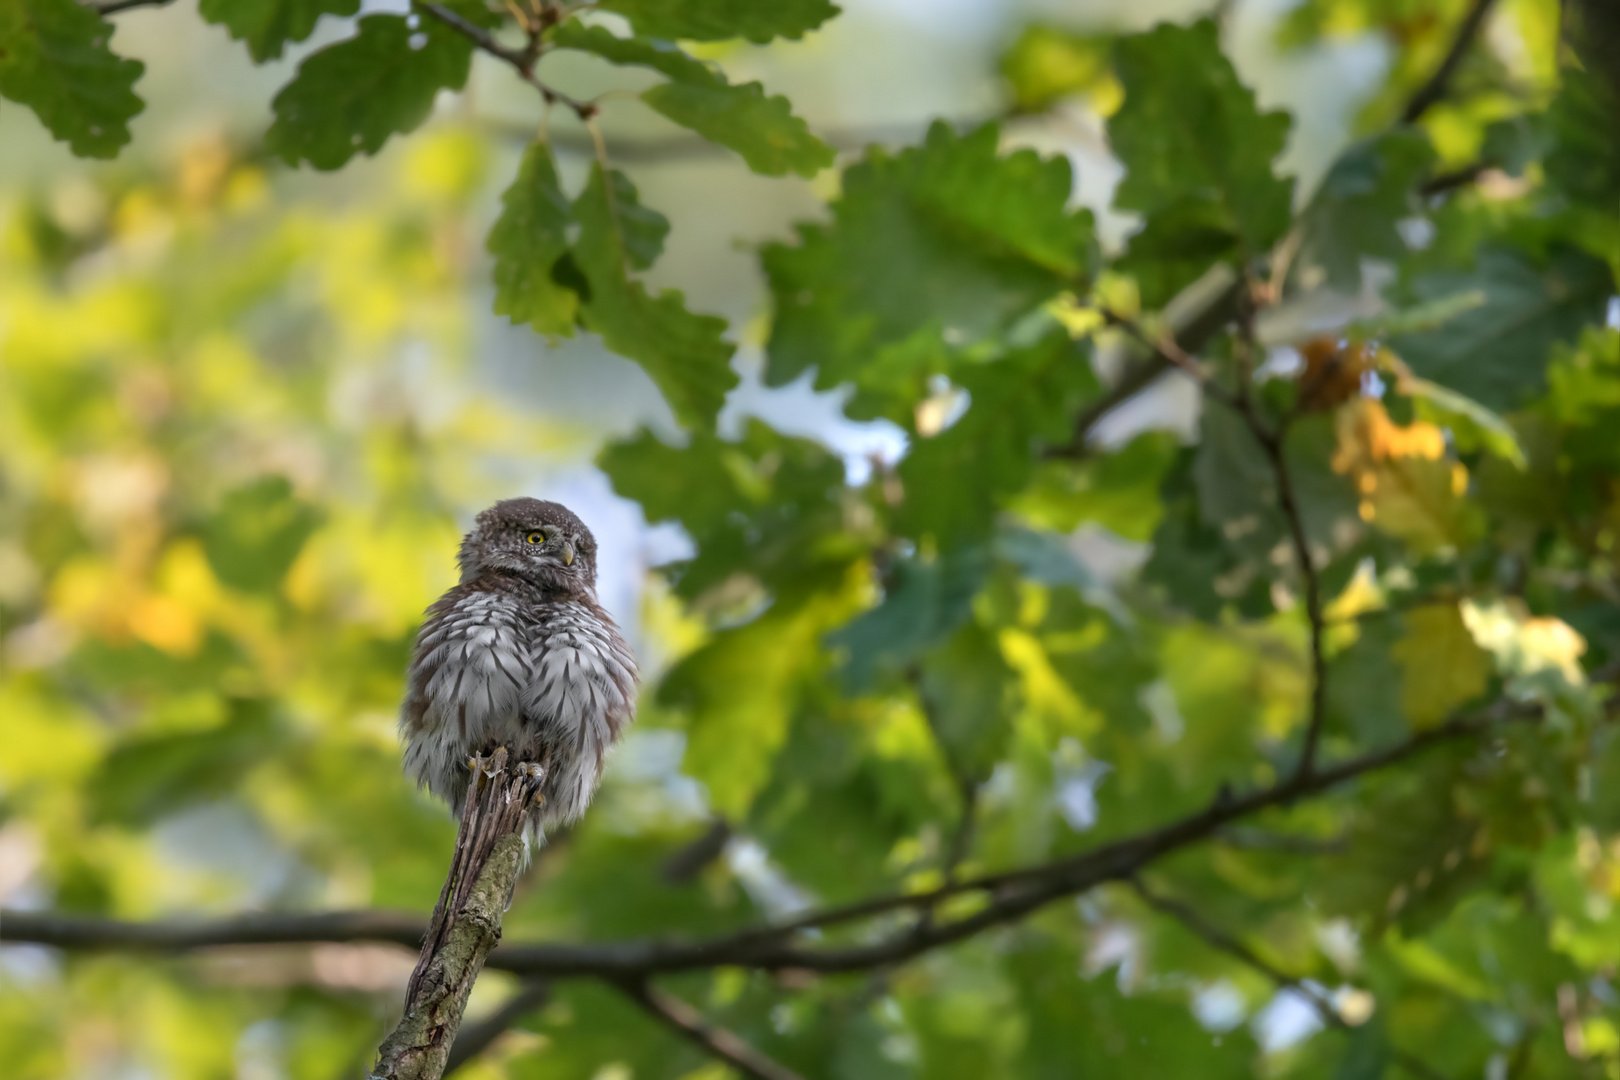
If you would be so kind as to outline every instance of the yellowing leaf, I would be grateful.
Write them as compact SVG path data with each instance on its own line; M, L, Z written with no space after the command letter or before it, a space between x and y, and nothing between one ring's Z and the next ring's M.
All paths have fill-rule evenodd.
M1411 726L1417 730L1435 726L1458 707L1484 693L1492 668L1489 655L1477 645L1456 604L1434 604L1415 609L1405 616L1406 634L1391 650L1402 672L1401 705Z
M1360 517L1422 552L1463 544L1472 533L1473 514L1462 496L1466 493L1468 474L1463 465L1447 458L1444 433L1435 425L1419 422L1404 426L1392 422L1380 401L1357 398L1340 410L1337 417L1337 446L1331 462L1334 471L1350 477L1358 493Z

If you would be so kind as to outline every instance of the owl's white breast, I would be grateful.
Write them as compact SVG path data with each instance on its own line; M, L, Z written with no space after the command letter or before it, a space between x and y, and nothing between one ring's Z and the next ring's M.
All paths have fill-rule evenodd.
M401 719L402 733L407 740L406 767L411 775L445 798L454 798L455 779L468 755L493 741L503 741L518 733L523 690L532 680L529 634L520 604L510 594L468 591L434 612L419 634L408 678L408 691Z

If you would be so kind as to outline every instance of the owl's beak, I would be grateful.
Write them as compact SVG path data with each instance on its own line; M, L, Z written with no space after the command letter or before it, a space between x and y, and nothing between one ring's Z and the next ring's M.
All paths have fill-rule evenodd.
M564 542L562 550L562 557L565 565L571 566L575 559L575 547L573 541L569 540Z

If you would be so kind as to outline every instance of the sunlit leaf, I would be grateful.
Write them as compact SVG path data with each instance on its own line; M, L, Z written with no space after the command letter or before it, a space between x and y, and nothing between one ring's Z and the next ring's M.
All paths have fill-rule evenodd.
M769 347L768 382L784 383L815 366L820 386L830 386L854 373L878 351L924 330L950 341L971 342L1004 328L1065 287L1088 268L1091 233L1090 215L1067 210L1072 175L1065 159L1044 160L1029 150L998 157L998 131L989 125L961 137L936 122L923 146L892 155L876 148L846 172L830 225L800 225L797 245L769 245L763 255L776 306Z
M1477 645L1454 604L1434 604L1405 613L1405 635L1391 647L1391 654L1402 671L1401 706L1410 725L1419 731L1446 719L1455 709L1478 698L1486 689L1493 668L1488 654Z

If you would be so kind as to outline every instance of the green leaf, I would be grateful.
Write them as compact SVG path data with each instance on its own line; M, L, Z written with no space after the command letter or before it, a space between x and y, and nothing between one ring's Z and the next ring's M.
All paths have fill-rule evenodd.
M272 101L276 118L266 135L266 146L293 166L305 161L321 171L341 168L358 152L375 155L392 135L411 131L429 116L439 90L462 88L471 66L472 43L435 19L424 19L415 31L403 16L380 14L360 18L355 36L316 52L303 61L294 79Z
M1383 1080L1392 1058L1390 1042L1382 1017L1375 1014L1371 1020L1352 1030L1348 1039L1348 1045L1333 1074L1333 1080Z
M1111 77L1107 39L1072 32L1045 24L1033 24L1026 27L1000 60L999 70L1012 89L1015 109L1020 112L1041 112L1063 99L1090 91L1106 83Z
M1048 461L1038 466L1037 477L1027 492L1013 503L1013 509L1032 524L1067 533L1086 522L1096 522L1125 540L1149 542L1165 511L1159 493L1161 483L1178 454L1178 439L1172 432L1150 431L1140 434L1123 447L1078 462Z
M1318 270L1327 284L1347 293L1360 288L1362 257L1396 260L1407 251L1395 225L1416 211L1416 187L1430 168L1434 155L1426 137L1416 130L1402 128L1352 145L1334 163L1301 216L1303 236L1296 262L1296 272Z
M1546 370L1554 345L1576 341L1584 325L1602 323L1605 307L1615 285L1605 262L1571 248L1556 248L1546 266L1537 266L1518 253L1502 249L1483 251L1473 274L1435 273L1416 280L1413 290L1423 301L1479 289L1487 302L1434 330L1392 336L1389 346L1418 374L1499 412L1511 410L1545 387Z
M635 37L621 37L603 26L585 24L571 19L557 27L552 33L552 41L557 48L588 52L616 65L646 67L659 72L674 80L695 85L726 86L727 80L717 67L695 58L669 41Z
M514 323L529 323L542 333L571 337L580 302L576 292L556 279L555 266L569 248L566 231L572 220L572 206L560 187L548 145L535 142L525 152L517 175L502 197L502 212L491 230L486 245L494 260L495 314L508 316Z
M1029 483L1040 449L1069 439L1074 415L1080 404L1097 392L1098 384L1086 354L1061 331L994 361L964 364L955 369L956 382L971 398L966 413L953 425L937 435L917 439L897 469L905 495L895 514L896 529L914 537L932 536L943 549L981 542L993 531L995 510Z
M971 621L957 630L943 646L930 652L921 663L920 691L932 730L954 770L979 779L986 777L1000 755L1011 728L1008 704L1017 684L1017 676L1004 658L995 633Z
M971 617L971 603L986 579L990 566L989 553L982 548L967 548L929 561L913 558L897 561L890 570L882 602L826 638L829 648L848 652L843 672L846 684L854 693L869 689L880 674L896 672L951 635Z
M1127 169L1113 199L1117 208L1143 213L1151 230L1154 220L1167 212L1226 238L1222 257L1249 257L1264 251L1289 227L1292 182L1273 175L1273 161L1283 148L1291 124L1285 112L1259 112L1253 93L1238 82L1233 66L1221 52L1216 24L1207 18L1188 27L1162 25L1149 32L1120 39L1115 48L1116 69L1125 89L1125 102L1108 121L1109 144ZM1132 256L1143 258L1133 239Z
M229 794L249 771L273 756L285 734L272 716L266 701L258 699L232 699L228 704L228 715L222 726L210 730L134 737L120 745L107 756L89 788L92 818L100 822L144 824L191 803L213 799Z
M727 324L722 318L692 314L686 309L681 292L670 290L654 296L627 275L629 266L635 263L638 242L645 242L646 232L638 229L634 188L625 179L609 185L599 165L594 167L587 187L574 206L580 231L573 253L591 289L582 311L584 325L601 336L608 348L639 363L658 386L680 422L690 428L711 429L729 389L738 381L729 363L734 348L722 339Z
M1501 416L1463 395L1416 376L1399 379L1396 387L1399 392L1420 401L1419 416L1430 422L1451 427L1464 444L1477 444L1524 472L1528 467L1528 461L1513 429Z
M1489 870L1490 838L1478 818L1461 812L1455 788L1462 770L1454 759L1431 760L1413 773L1386 783L1358 807L1344 854L1324 860L1321 878L1312 891L1324 914L1358 917L1376 931L1395 922L1412 931L1426 927L1446 916L1465 889ZM1391 829L1390 822L1401 822L1401 828Z
M741 627L723 630L669 671L658 691L658 702L690 716L688 752L683 767L690 775L706 784L713 807L736 820L744 816L755 796L770 778L772 761L787 737L795 684L820 664L817 642L842 605L836 597L823 594L814 603L790 609L775 608Z
M589 52L616 64L648 67L667 75L672 82L651 88L641 96L648 105L675 122L739 153L754 171L767 175L783 175L790 172L809 177L834 162L833 149L811 134L805 122L793 115L786 97L765 95L760 83L731 86L722 72L663 41L618 37L605 28L569 22L558 28L553 38L559 47Z
M638 33L659 38L716 41L741 37L762 44L777 36L796 40L839 13L840 9L827 0L783 0L762 4L754 0L602 0L600 8L618 13L629 19Z
M1330 659L1327 680L1327 715L1330 725L1353 734L1358 746L1373 747L1389 745L1410 733L1401 702L1401 678L1392 653L1401 629L1398 617L1387 613L1373 613L1356 620L1357 637L1354 643Z
M752 419L737 442L727 441L709 432L692 432L684 447L670 447L645 429L629 439L608 443L597 460L619 494L638 501L649 521L679 521L698 546L695 559L672 569L678 595L691 599L742 574L752 574L767 589L801 595L839 583L850 564L865 553L859 538L844 532L844 465L838 457L816 441L783 435Z
M1561 90L1547 111L1544 121L1553 138L1545 163L1548 181L1566 194L1613 214L1615 190L1620 190L1620 142L1613 135L1620 122L1620 106L1613 81L1606 81L1602 71L1568 66L1563 69Z
M1409 307L1392 309L1377 315L1353 321L1345 328L1344 335L1356 341L1414 333L1435 329L1466 313L1487 304L1487 297L1483 290L1473 289L1448 295Z
M769 245L762 256L776 305L765 380L775 386L792 380L808 368L818 367L816 386L827 388L855 375L884 348L898 345L922 331L966 344L1001 332L1065 288L1075 288L1091 264L1093 243L1090 213L1066 209L1072 186L1069 165L1063 158L1044 160L1029 150L998 157L998 130L991 124L961 136L936 122L923 145L892 155L878 147L844 174L842 196L832 205L832 223L800 226L797 246Z
M1405 614L1406 635L1391 646L1391 655L1402 671L1401 705L1410 726L1418 731L1442 723L1455 709L1478 698L1487 688L1493 668L1490 656L1475 642L1455 603L1438 603L1417 608Z
M277 587L294 562L306 541L323 519L322 511L296 497L287 478L269 475L226 494L204 531L204 550L219 580L235 588L252 591L270 591Z
M245 43L254 62L260 64L281 56L286 45L308 39L322 15L353 16L360 10L360 0L199 0L198 11L206 22L225 26L231 37Z
M755 172L776 177L791 172L809 178L833 163L836 153L810 132L804 121L793 115L787 97L766 96L759 82L720 87L674 82L651 88L642 95L644 101L666 117L716 143L737 151Z
M132 89L145 67L140 61L119 58L106 46L112 32L111 24L87 6L72 0L12 0L0 7L0 95L31 108L56 140L67 142L75 155L111 159L130 138L129 122L144 106Z

